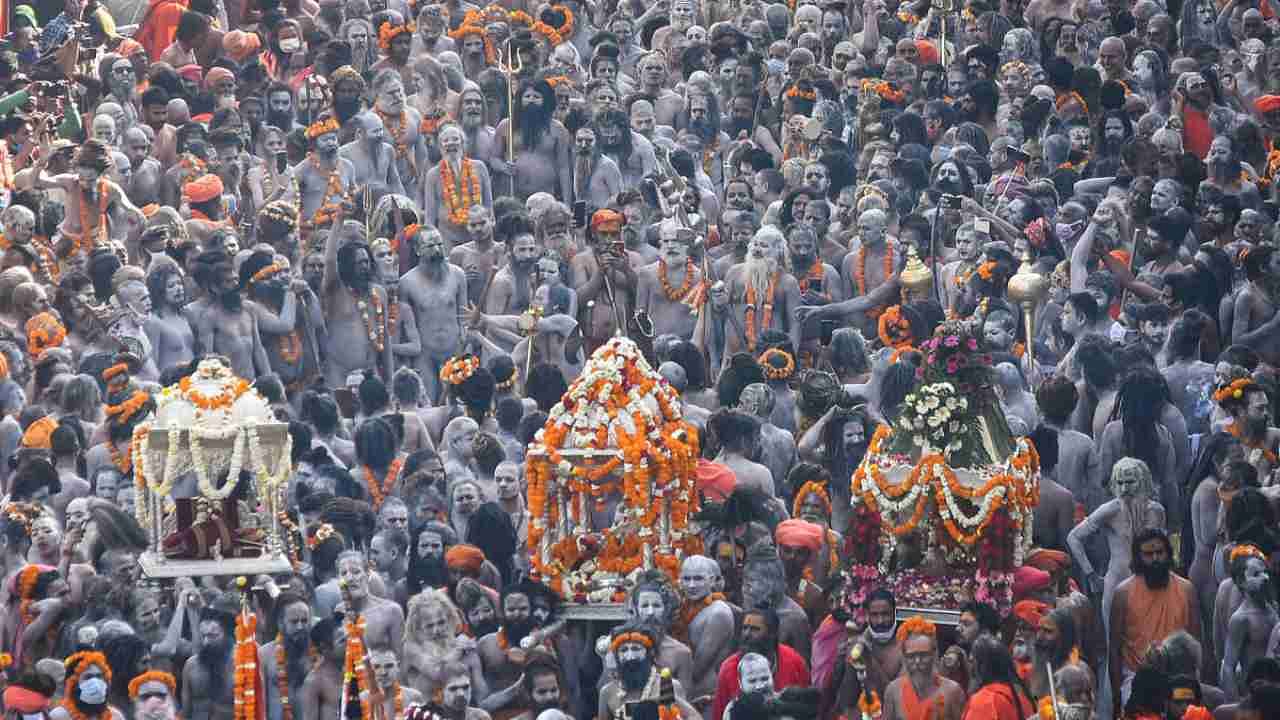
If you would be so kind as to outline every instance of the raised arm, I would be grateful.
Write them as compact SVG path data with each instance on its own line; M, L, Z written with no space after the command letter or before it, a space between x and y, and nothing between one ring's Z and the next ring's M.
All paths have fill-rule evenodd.
M339 285L339 279L337 271L337 245L338 237L345 219L345 205L340 204L331 226L326 234L324 260L324 270L322 282L322 293L327 301Z

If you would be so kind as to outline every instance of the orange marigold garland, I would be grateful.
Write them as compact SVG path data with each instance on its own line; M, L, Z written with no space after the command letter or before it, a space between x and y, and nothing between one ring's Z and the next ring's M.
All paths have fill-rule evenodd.
M915 344L910 323L901 313L901 306L893 305L885 310L878 319L878 336L883 346L894 349L893 360L905 350L909 350Z
M1216 390L1213 394L1213 400L1220 405L1231 400L1239 400L1243 399L1245 393L1252 389L1255 385L1252 379L1247 377L1233 380L1230 384L1223 388Z
M71 655L64 660L64 667L68 668L65 681L63 699L60 706L75 720L108 720L112 717L110 708L106 708L100 713L94 716L90 716L80 710L74 701L76 688L83 673L91 666L98 666L102 671L104 680L110 685L113 673L104 654L97 651L81 651Z
M893 104L899 104L905 101L906 96L904 91L894 89L890 83L884 80L864 79L861 84L861 89L865 92L872 92Z
M678 394L649 367L632 341L618 337L598 349L556 407L531 447L526 469L530 517L529 545L533 570L560 595L580 601L617 600L618 592L589 590L589 575L600 572L624 576L641 566L647 556L671 578L678 574L679 556L703 552L700 538L687 532L689 517L699 509L695 481L699 443L696 429L683 420ZM590 568L578 568L583 552L580 529L543 544L547 530L561 526L563 511L578 529L590 499L597 502L617 495L620 483L615 473L620 473L621 502L618 512L625 513L636 526L656 529L643 539L635 534L606 533ZM570 464L561 450L587 451L591 458ZM670 542L666 547L654 542L665 535ZM553 501L554 493L567 493L560 502Z
M235 629L236 644L234 652L234 678L233 693L234 701L233 716L234 720L262 720L261 709L266 706L260 703L263 698L258 662L256 638L257 618L256 614L249 612L246 605L237 617ZM237 583L242 589L248 584L244 578L238 578Z
M660 258L658 262L658 279L665 297L672 302L682 301L689 295L696 273L694 261L690 258L686 263L686 270L681 287L677 289L672 287L667 276L668 267L665 260Z
M470 207L481 204L483 200L482 192L471 163L464 157L460 163L462 167L460 183L455 177L454 171L447 159L440 160L439 169L444 203L450 222L458 226L466 226Z
M756 346L756 339L759 332L771 327L777 285L781 272L775 272L770 277L763 304L764 315L759 331L756 327L757 292L753 283L748 282L745 295L745 302L747 307L745 312L746 338L748 350L754 351Z
M460 385L472 376L481 366L480 358L473 355L453 357L444 364L439 373L440 380L451 385Z
M379 46L384 52L389 51L392 41L399 35L407 33L411 35L416 31L416 27L415 23L411 22L401 25L394 25L389 22L385 22L379 27L378 36L378 42Z
M770 380L785 380L791 377L795 369L795 362L793 357L784 350L777 348L770 348L759 356L758 361L761 365L766 378Z
M399 476L404 460L397 456L389 466L383 481L380 486L369 465L364 466L364 476L367 488L370 494L372 506L375 511L379 510L387 497L391 495L392 490Z

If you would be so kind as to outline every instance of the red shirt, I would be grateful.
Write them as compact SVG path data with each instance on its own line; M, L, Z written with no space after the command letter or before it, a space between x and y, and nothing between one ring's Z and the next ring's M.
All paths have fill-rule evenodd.
M1213 138L1213 132L1208 122L1207 114L1189 105L1184 106L1183 115L1183 140L1185 150L1193 154L1202 161L1205 159Z
M773 676L774 690L778 691L790 687L810 687L810 676L806 661L788 645L779 643L777 647L777 666L774 670ZM719 669L717 686L710 720L721 720L727 706L739 693L738 661L743 653L735 652L724 660Z

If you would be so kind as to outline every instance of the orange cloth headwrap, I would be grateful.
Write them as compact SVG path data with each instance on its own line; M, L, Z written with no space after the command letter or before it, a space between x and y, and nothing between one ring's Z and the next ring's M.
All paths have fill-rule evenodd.
M223 193L224 189L222 181L217 175L207 174L185 184L182 189L182 195L184 200L190 203L203 203L220 197Z
M159 682L165 685L168 689L171 695L176 692L176 682L174 676L168 672L160 671L148 671L137 676L130 681L128 688L130 698L137 699L139 691L142 685L149 682Z
M824 533L821 527L808 521L797 519L789 519L779 524L775 531L775 539L778 545L806 548L814 552L820 549Z
M1263 114L1269 113L1280 109L1280 95L1265 95L1256 99L1254 103L1256 110Z
M1016 603L1013 609L1013 615L1026 624L1033 627L1038 627L1040 621L1052 608L1047 604L1043 602L1034 600L1024 600Z
M53 432L58 426L57 420L52 416L48 415L30 424L22 436L21 443L22 448L51 450L51 437Z
M232 30L223 36L223 48L236 62L241 62L260 49L261 43L257 35L253 33L236 30Z
M619 212L607 208L596 211L591 218L591 230L596 231L619 232L625 221L624 216Z
M927 40L921 39L914 41L918 51L919 63L923 65L939 64L939 53L932 43Z
M117 53L126 58L130 57L138 52L146 50L140 43L129 38L125 38L121 42L117 49Z
M28 350L32 357L38 359L44 351L50 348L60 346L66 338L67 333L65 328L52 312L42 312L30 318L25 325L28 341Z
M1051 574L1061 571L1070 567L1071 563L1070 557L1065 552L1042 548L1029 551L1023 563Z
M484 552L476 546L465 544L453 545L446 553L445 558L446 566L450 568L457 568L475 572L479 571L485 559Z

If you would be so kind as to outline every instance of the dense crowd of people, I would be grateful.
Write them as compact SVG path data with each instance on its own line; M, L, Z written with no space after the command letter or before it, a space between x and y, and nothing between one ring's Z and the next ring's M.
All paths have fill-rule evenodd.
M1269 0L793 1L505 0L483 7L460 0L47 0L0 4L0 437L3 711L13 720L561 720L745 720L786 717L861 720L1252 720L1280 714L1280 480L1280 249L1280 8ZM625 334L679 397L679 414L697 429L700 554L628 577L611 622L564 617L583 597L560 597L532 566L526 455L597 348ZM849 484L880 427L899 424L946 325L981 339L980 365L1010 432L1033 443L1041 471L1031 550L1018 560L1009 607L953 595L922 611L902 603L948 573L947 559L925 548L929 523L888 546L893 579L856 572L851 521L864 505ZM278 515L291 572L150 579L138 560L157 549L146 512L168 517L163 553L208 562L261 537L261 518L236 504L249 473L198 487L218 508L146 499L135 429L214 357L263 397L290 436L288 510Z

